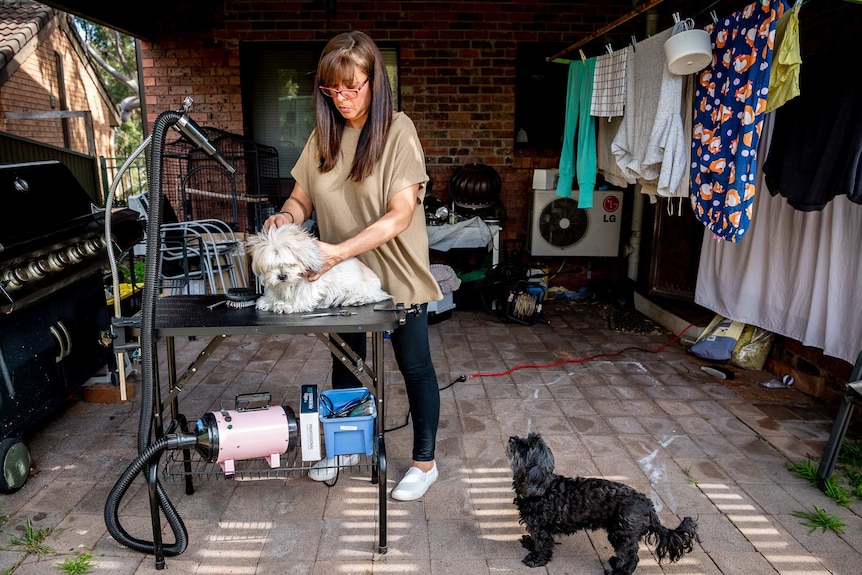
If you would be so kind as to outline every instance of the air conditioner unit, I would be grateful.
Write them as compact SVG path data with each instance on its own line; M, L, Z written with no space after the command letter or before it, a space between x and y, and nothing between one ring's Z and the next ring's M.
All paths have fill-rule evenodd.
M619 253L623 191L595 191L593 197L593 207L588 209L577 208L579 192L574 189L570 198L558 197L555 190L542 190L534 189L531 213L530 253L534 256L575 256L616 257Z

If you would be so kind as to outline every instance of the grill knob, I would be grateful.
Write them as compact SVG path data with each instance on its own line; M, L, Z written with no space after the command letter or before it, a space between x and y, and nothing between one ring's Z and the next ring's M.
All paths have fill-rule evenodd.
M12 289L20 288L23 284L23 282L17 278L12 270L7 270L9 271L4 272L2 280L0 283L5 287L11 290Z
M20 285L30 280L30 276L27 269L23 268L17 268L11 273L12 279L12 283L16 283Z
M70 259L73 263L77 263L83 260L85 254L82 250L80 245L72 246L67 248L66 252Z
M97 236L90 240L93 246L93 254L100 252L105 246L105 239L101 236Z
M63 252L55 252L49 255L49 263L52 270L57 271L61 270L66 265L70 262L67 255Z
M84 247L87 255L93 255L99 252L102 246L100 237L94 237L87 240Z
M38 261L33 261L28 264L27 269L29 276L33 279L40 279L45 276L45 272L41 268Z
M34 262L35 267L43 273L47 273L56 270L52 264L49 256L47 257L43 257Z

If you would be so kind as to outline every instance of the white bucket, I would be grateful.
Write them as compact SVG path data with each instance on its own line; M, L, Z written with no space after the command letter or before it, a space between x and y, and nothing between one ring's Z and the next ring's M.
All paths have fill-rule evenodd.
M709 33L701 29L690 29L678 33L670 37L664 44L664 50L668 68L670 72L676 75L688 75L702 70L712 62L712 53L711 42Z

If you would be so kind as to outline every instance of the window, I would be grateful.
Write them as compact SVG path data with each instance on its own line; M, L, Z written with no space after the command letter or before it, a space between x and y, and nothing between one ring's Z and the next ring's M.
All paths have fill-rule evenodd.
M282 178L288 178L314 126L313 99L315 68L325 43L247 43L241 48L243 99L248 115L246 124L252 127L252 138L255 142L275 147L279 155L279 171ZM399 86L399 68L396 48L380 46L393 91L396 109L400 109Z
M515 148L552 148L559 149L562 145L565 116L565 102L568 79L568 66L564 64L546 62L546 58L566 47L558 44L520 42L517 47L516 62L515 126Z

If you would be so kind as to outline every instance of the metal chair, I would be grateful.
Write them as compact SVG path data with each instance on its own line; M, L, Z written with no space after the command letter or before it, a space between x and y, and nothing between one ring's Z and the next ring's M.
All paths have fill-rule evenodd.
M163 260L167 252L175 258L184 252L187 260L189 255L198 263L200 270L205 277L211 293L218 293L216 282L221 289L221 293L227 293L230 288L248 287L244 267L242 245L228 224L217 219L209 219L161 224ZM183 240L182 245L176 245L179 238Z
M163 220L161 227L160 280L171 295L192 291L193 280L204 283L204 290L213 293L227 293L230 288L248 287L243 257L243 244L237 237L232 227L226 222L216 219L193 220L180 222L169 202L165 197ZM129 207L138 211L142 219L146 219L149 207L147 193L129 198Z
M179 295L185 293L192 293L192 286L198 284L205 287L207 278L205 267L202 263L206 258L204 245L199 238L188 238L183 230L174 231L163 227L161 240L159 269L160 273L160 288L166 290L169 295Z
M833 472L836 463L850 422L853 410L857 406L862 406L862 352L860 352L852 369L849 381L845 387L843 402L835 419L831 433L819 465L817 475L817 485L822 490L826 490L828 480Z

